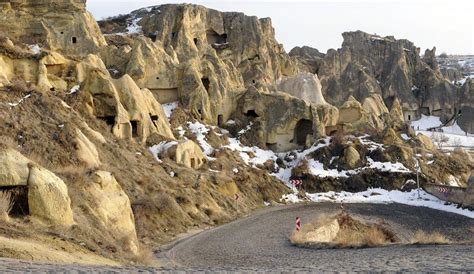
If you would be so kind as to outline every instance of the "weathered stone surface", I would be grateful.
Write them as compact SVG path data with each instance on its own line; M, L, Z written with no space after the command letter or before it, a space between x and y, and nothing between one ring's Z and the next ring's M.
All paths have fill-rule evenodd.
M333 242L333 241L336 237L340 229L340 227L337 218L327 224L320 226L314 230L309 232L305 234L305 239L307 243L328 243Z
M317 49L306 46L301 47L295 47L289 52L289 56L293 58L296 62L301 71L307 71L313 74L317 74L321 63L325 55L317 50Z
M318 73L323 89L323 94L331 105L341 106L351 96L361 102L373 94L379 94L383 99L386 105L390 106L395 98L399 98L402 109L405 113L405 120L409 120L408 114L413 121L421 114L440 116L444 121L448 120L460 106L456 101L456 87L452 84L442 75L436 62L435 49L426 51L423 60L419 55L419 50L408 40L397 40L393 37L382 37L358 31L343 33L344 43L339 50L329 50L318 67Z
M28 181L28 203L30 215L41 220L49 224L65 226L69 226L74 223L73 216L73 212L71 208L71 201L68 195L68 189L65 183L53 173L43 168L34 166L30 170L30 175Z
M176 162L185 166L189 168L199 169L205 162L206 164L207 159L206 155L202 152L201 148L194 142L190 140L182 141L177 142L168 149L164 155L169 157Z
M0 29L4 30L8 30L9 36L27 44L40 44L54 51L78 55L82 55L93 52L97 52L99 48L106 45L105 41L96 22L93 17L85 8L85 1L79 0L63 0L59 1L55 0L33 0L15 1L2 1L7 4L1 9L0 24ZM50 5L54 5L53 10Z
M253 127L255 127L256 135L259 145L268 147L276 151L284 151L307 145L308 141L310 142L326 135L326 128L336 126L338 117L338 109L328 104L324 105L315 105L281 92L270 93L263 93L256 90L250 90L240 99L239 104L240 108L237 117L245 117L253 121ZM268 106L272 106L272 112L268 111Z
M27 185L29 173L28 163L32 162L31 161L15 150L2 147L0 147L0 186L23 186Z
M431 150L436 149L436 147L433 142L431 138L421 133L420 132L417 136L417 139L422 143L425 148Z
M323 104L327 104L322 94L321 89L321 84L317 76L313 74L309 73L301 73L294 76L286 77L277 81L277 89L284 92L296 97L317 105Z
M361 160L359 152L352 146L348 146L344 151L344 162L345 162L349 169L353 169L358 165L356 164Z
M83 192L77 203L87 210L88 221L95 227L108 232L105 234L113 236L115 240L123 243L124 248L133 254L137 254L139 250L135 227L134 218L129 198L119 185L114 177L111 173L103 171L96 171L87 177L82 187Z
M95 145L88 139L86 135L83 134L81 130L77 129L76 130L76 135L77 133L76 142L76 147L78 158L88 165L88 167L93 168L97 168L101 163L99 156L99 154Z

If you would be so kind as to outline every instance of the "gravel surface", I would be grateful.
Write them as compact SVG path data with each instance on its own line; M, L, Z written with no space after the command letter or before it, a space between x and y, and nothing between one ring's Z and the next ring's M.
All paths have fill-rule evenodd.
M196 271L203 272L215 271L228 272L271 271L304 271L379 271L383 270L394 271L474 271L474 245L443 245L409 246L398 245L389 247L356 249L312 249L295 247L290 244L288 238L293 228L296 216L301 217L303 223L312 221L321 213L337 213L339 204L310 204L267 208L248 217L223 226L208 230L196 235L183 239L164 248L165 250L156 255L164 262L164 268L130 267L107 267L72 265L61 265L34 263L8 259L0 259L0 272L67 272L71 273L94 272L124 272L143 273ZM421 207L413 207L397 204L345 204L350 213L375 220L381 219L392 225L393 229L407 237L417 229L428 231L440 231L450 239L463 240L472 240L474 236L474 220L467 217Z

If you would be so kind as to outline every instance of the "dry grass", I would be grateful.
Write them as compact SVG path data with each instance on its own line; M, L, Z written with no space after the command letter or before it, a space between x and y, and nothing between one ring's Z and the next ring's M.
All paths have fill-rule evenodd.
M444 235L439 232L434 232L428 233L421 230L417 230L419 231L416 231L411 242L413 244L448 244L452 242L444 236Z
M0 218L4 220L8 220L8 216L13 206L13 201L11 193L7 192L0 192Z
M322 215L316 220L310 223L303 225L300 232L294 232L290 238L290 241L294 244L298 244L303 245L308 243L306 234L317 229L317 228L330 223L337 219L340 229L333 242L328 244L329 246L338 247L371 247L387 245L394 242L394 234L389 231L378 224L366 224L358 220L353 218L349 215L344 213L337 215Z

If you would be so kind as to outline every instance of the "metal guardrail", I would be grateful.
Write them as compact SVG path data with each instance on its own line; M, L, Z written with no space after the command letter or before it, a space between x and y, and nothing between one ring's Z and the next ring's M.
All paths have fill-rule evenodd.
M426 183L423 187L427 192L444 201L458 204L463 206L470 207L474 207L474 185L470 185L468 188L451 186L444 185L438 184L434 184Z

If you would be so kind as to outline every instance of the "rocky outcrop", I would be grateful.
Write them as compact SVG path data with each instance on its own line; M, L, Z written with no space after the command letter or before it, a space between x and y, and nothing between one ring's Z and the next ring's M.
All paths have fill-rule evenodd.
M134 216L131 207L130 200L111 173L103 171L95 171L87 177L81 185L82 193L80 197L76 197L78 210L87 216L86 223L103 235L107 241L111 237L117 242L121 243L123 248L134 255L138 254L139 250L138 242L136 234Z
M69 226L73 224L73 213L71 207L71 201L68 195L68 188L64 182L52 172L39 166L15 150L3 147L0 147L0 186L13 190L17 187L27 186L27 193L26 202L30 216L48 225Z
M293 58L296 62L300 69L304 71L307 71L313 74L317 74L319 69L320 64L325 56L325 54L319 52L317 49L306 46L301 47L295 47L289 52L289 56Z
M33 166L30 170L30 176L28 182L28 202L30 215L39 219L49 224L67 226L74 224L73 213L71 207L71 201L68 195L68 189L65 183L53 173L43 168Z
M277 89L283 92L285 92L293 96L304 100L317 105L323 104L327 104L322 94L321 89L321 84L317 76L313 74L309 73L301 73L294 76L286 77L277 81Z
M200 147L194 142L190 140L182 140L184 141L173 142L166 147L166 151L160 153L160 158L169 158L176 162L176 163L181 164L189 168L198 169L207 162L207 157L202 151Z
M335 50L329 50L319 66L318 75L321 81L323 94L331 105L341 106L351 96L362 103L366 98L375 94L379 95L383 98L385 105L390 106L395 98L399 99L404 113L406 121L415 119L422 113L428 115L436 115L447 121L454 113L455 109L459 109L456 103L456 87L443 77L436 62L435 49L426 51L423 59L419 55L419 49L415 47L413 43L407 40L396 40L393 36L383 37L358 31L343 33L344 42L341 49Z
M275 151L284 151L312 144L314 140L326 135L326 129L336 126L338 119L338 109L328 104L315 105L303 100L296 98L285 93L263 93L256 90L249 90L239 101L240 109L235 115L240 118L244 117L250 120L254 128L257 141L259 145L266 146ZM268 111L268 106L272 106L272 112Z
M0 25L0 29L7 30L9 36L26 44L38 44L53 51L77 55L84 55L89 53L98 52L101 47L107 45L94 18L86 9L84 0L63 0L59 1L55 0L26 0L22 1L6 0L0 2L1 8Z

